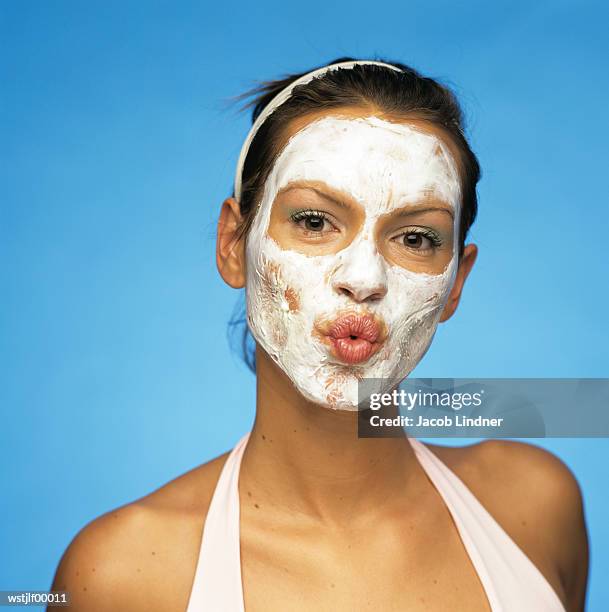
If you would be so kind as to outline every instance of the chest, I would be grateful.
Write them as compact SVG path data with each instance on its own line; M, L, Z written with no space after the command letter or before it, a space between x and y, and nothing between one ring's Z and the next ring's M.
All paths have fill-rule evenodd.
M265 529L244 528L241 539L243 588L246 612L301 611L332 611L465 610L485 612L490 609L484 589L450 517L444 513L429 521L394 521L361 531L305 528L289 532L278 528L271 532Z

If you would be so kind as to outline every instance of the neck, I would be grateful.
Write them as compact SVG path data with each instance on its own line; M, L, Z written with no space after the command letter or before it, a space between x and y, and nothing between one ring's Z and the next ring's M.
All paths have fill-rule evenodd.
M390 503L399 503L412 497L412 478L417 472L418 463L407 438L358 438L358 412L338 411L309 402L296 389L290 380L259 347L256 354L257 370L257 411L254 426L243 458L241 482L242 489L278 510L302 513L314 519L330 522L343 522L350 517L373 517Z

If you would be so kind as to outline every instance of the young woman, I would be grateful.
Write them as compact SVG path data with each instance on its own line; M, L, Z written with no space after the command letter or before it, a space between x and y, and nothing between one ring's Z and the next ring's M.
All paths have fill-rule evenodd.
M460 448L426 445L411 438L357 438L357 380L379 377L392 389L411 372L428 348L438 323L451 318L476 257L476 246L464 242L476 214L479 165L463 134L461 112L453 95L438 83L401 64L343 58L319 69L262 85L255 101L254 124L243 146L236 173L234 194L221 205L216 260L222 278L232 287L246 289L248 327L256 342L257 405L254 427L233 450L189 472L147 496L94 520L72 541L59 566L53 588L71 591L73 611L242 611L444 610L530 612L583 610L587 577L587 539L579 488L568 468L550 453L528 444L494 440Z

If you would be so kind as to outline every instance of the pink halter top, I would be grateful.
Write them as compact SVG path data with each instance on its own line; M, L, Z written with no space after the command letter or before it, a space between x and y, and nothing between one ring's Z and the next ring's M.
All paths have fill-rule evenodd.
M423 469L443 499L456 525L465 548L480 579L490 605L492 612L566 612L556 593L538 569L485 509L460 479L421 442L413 438L408 438ZM241 576L238 480L242 456L249 437L249 433L241 438L226 460L215 489L205 522L199 556L187 612L245 612Z

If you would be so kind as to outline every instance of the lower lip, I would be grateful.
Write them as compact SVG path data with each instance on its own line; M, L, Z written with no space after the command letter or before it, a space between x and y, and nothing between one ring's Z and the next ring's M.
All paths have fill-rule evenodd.
M347 337L345 338L333 338L332 342L338 357L346 363L351 364L362 363L369 359L375 348L374 344L362 338L354 338Z

